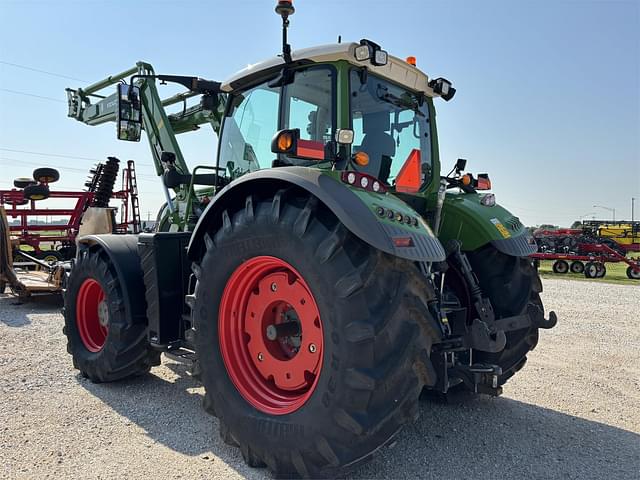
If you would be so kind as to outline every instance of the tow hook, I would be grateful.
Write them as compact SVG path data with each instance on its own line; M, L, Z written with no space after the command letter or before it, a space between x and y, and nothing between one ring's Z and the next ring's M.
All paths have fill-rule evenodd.
M537 324L540 328L546 329L550 329L556 326L558 320L557 317L556 313L554 311L550 311L549 314L549 318L545 319L543 315L542 319L543 321Z
M556 314L553 310L549 312L549 317L547 320L544 316L544 312L539 306L530 304L529 307L529 314L531 321L533 325L539 328L546 329L550 329L556 326L558 319Z

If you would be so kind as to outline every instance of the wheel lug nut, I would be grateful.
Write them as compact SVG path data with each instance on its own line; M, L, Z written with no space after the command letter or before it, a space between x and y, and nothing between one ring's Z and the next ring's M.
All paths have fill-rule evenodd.
M313 343L309 345L309 350L311 353L315 353L317 349L315 343L314 345Z
M273 292L277 291L277 287L276 283L272 283L270 287Z
M263 354L264 353L260 352L257 357L258 361L262 362L264 358Z

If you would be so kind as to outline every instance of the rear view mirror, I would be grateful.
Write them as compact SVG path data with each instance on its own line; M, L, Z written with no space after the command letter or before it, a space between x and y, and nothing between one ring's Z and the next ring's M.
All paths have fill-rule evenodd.
M139 141L141 136L142 124L142 116L140 96L140 87L122 83L117 86L118 107L117 108L117 137L119 140L134 141Z

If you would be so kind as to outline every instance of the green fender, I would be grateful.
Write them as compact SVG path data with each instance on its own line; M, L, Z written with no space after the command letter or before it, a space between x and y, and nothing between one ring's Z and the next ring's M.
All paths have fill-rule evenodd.
M233 181L218 193L203 212L193 232L188 249L189 258L196 260L202 253L205 232L216 231L226 222L230 225L228 210L232 212L244 208L253 208L252 196L261 197L270 196L283 189L298 188L314 196L330 210L350 232L362 240L377 249L395 256L413 261L436 262L445 260L445 252L441 244L427 224L410 206L390 193L375 193L351 187L339 179L340 173L321 169L296 166L288 166L261 170L247 174ZM400 239L407 244L397 244L394 240ZM278 209L280 200L277 196ZM246 204L251 199L251 205Z
M462 251L469 251L476 250L485 245L490 244L503 253L514 256L527 256L537 251L537 247L533 238L518 218L500 205L486 206L481 203L482 197L492 194L464 193L448 193L445 198L442 211L440 231L438 236L444 245L449 241L453 239L460 241Z

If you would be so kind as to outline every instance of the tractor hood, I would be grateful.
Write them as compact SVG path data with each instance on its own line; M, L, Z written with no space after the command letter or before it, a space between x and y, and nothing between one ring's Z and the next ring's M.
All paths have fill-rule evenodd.
M488 194L466 193L447 193L442 211L441 228L439 237L444 245L448 240L455 239L460 241L462 250L467 251L475 250L486 244L490 243L499 250L509 255L520 256L527 256L537 251L535 241L526 228L518 218L500 205L486 206L481 203L481 199Z

